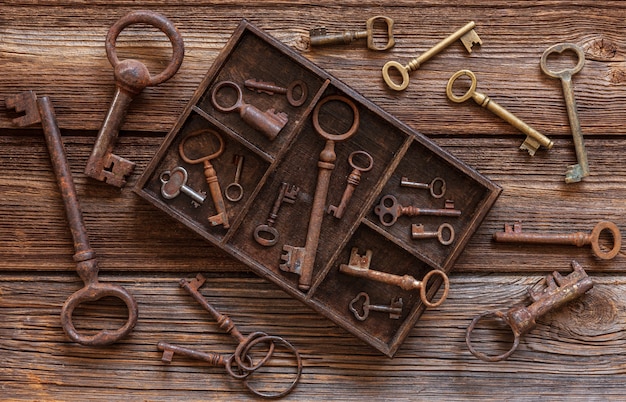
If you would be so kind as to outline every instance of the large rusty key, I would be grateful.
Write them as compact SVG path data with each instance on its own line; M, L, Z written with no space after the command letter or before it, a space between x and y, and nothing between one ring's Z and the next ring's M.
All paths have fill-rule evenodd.
M129 106L132 101L145 87L158 85L166 81L176 73L183 61L184 51L183 39L173 24L165 17L155 12L142 10L129 13L116 22L110 29L107 35L105 45L108 59L114 68L114 74L116 82L116 89L112 102L103 122L85 169L85 174L95 179L106 182L117 187L123 187L126 183L126 178L133 171L135 164L128 160L112 153L121 126L124 120ZM159 75L151 76L146 66L137 60L131 59L120 61L116 53L115 44L117 37L126 26L140 23L149 24L164 32L172 43L173 51L172 57L166 68Z
M344 141L351 137L357 132L360 120L357 107L350 99L340 95L330 95L319 101L313 112L312 118L314 130L327 141L319 156L318 167L318 175L314 198L307 233L305 247L296 247L289 245L284 245L281 257L282 262L278 267L282 270L300 275L298 287L303 291L308 291L312 282L313 268L317 251L324 212L332 171L335 166L336 155L334 148L336 142ZM352 109L353 117L353 123L349 130L342 134L332 134L325 131L321 126L319 120L320 108L330 101L337 101L345 103Z
M95 253L90 246L89 241L76 191L64 148L53 107L48 97L38 98L31 90L6 99L7 108L14 108L19 112L25 111L26 114L14 120L15 125L23 126L41 122L51 159L52 165L63 200L69 225L74 242L75 253L73 258L76 263L76 269L78 274L84 282L84 287L68 297L61 310L61 321L63 329L69 338L73 341L84 345L97 346L109 345L116 342L130 333L136 324L138 316L138 309L136 301L128 291L119 285L98 282L98 267ZM126 324L116 330L110 330L104 329L93 335L80 334L76 329L72 321L72 315L74 311L80 304L99 300L105 297L112 297L120 299L128 308L128 318Z

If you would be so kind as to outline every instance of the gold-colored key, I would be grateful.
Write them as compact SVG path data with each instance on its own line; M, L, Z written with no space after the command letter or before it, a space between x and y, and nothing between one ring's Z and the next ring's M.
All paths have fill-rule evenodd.
M519 148L523 150L527 150L532 157L541 145L551 150L553 142L547 137L531 127L523 121L508 111L485 95L476 91L477 81L475 74L469 70L460 70L450 78L446 87L446 93L449 99L456 103L461 103L471 98L482 107L489 110L522 132L528 136ZM472 82L469 89L463 96L456 96L453 92L452 88L456 80L462 76L468 76Z
M382 72L383 78L387 85L392 89L398 91L406 89L409 83L409 72L417 70L421 65L456 41L460 39L463 44L469 53L472 53L472 48L475 44L482 45L482 41L474 30L475 26L475 21L470 21L469 23L438 43L430 49L404 66L398 62L394 61L387 62L383 67ZM402 78L402 83L396 84L391 78L388 71L392 68L397 69Z

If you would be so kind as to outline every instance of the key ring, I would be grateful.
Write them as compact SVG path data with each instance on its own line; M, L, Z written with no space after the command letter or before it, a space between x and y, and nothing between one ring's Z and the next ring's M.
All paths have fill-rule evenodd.
M239 85L234 82L230 81L222 81L216 84L211 93L211 100L214 107L219 111L223 113L231 112L241 108L243 105L243 95L242 90ZM219 104L216 97L217 93L224 87L231 87L235 89L237 94L237 99L233 105L225 107Z
M547 48L542 55L540 62L540 66L543 72L547 75L554 78L565 78L573 76L583 68L585 61L585 57L583 49L578 45L571 43L560 43ZM571 50L576 54L578 61L574 68L567 68L556 71L550 70L547 64L547 58L554 53L562 54L565 50Z
M509 321L509 316L504 312L496 310L485 312L475 317L467 329L466 334L466 343L471 353L476 357L484 361L493 362L501 361L507 359L519 346L521 334L516 331ZM511 330L514 336L513 344L509 350L499 355L488 355L482 352L477 351L474 347L471 340L471 335L477 323L482 319L487 317L495 317L505 323Z
M446 85L446 94L448 98L452 101L456 103L461 103L466 101L470 99L474 95L477 85L477 79L475 75L472 71L468 70L460 70L453 74ZM470 78L471 82L470 88L468 90L465 94L459 97L454 94L452 88L456 80L462 76L467 76Z
M223 153L225 146L223 139L219 133L210 129L204 128L192 132L185 137L179 144L179 153L182 159L187 163L192 164L196 164L209 161L218 157ZM199 136L203 134L211 135L218 139L219 143L219 148L214 152L210 154L196 159L192 159L188 157L185 153L184 149L185 145L189 139Z
M312 121L315 131L326 140L337 142L345 140L351 137L357 132L360 122L359 112L354 102L350 99L341 95L330 95L319 101L315 107L312 117ZM322 106L328 102L333 100L342 102L348 105L352 109L353 115L353 123L349 130L342 134L332 134L325 131L321 126L319 120L319 112Z
M621 234L618 227L613 222L607 221L601 221L592 229L590 240L592 251L597 257L608 260L614 258L619 252L621 248ZM603 250L600 246L599 239L601 233L606 230L609 231L613 238L613 248L607 251Z
M146 10L140 10L129 13L117 21L109 30L106 37L105 46L107 57L114 68L115 72L116 81L124 83L124 88L133 92L141 92L142 89L148 86L155 86L171 78L178 70L182 63L184 55L184 43L182 37L175 26L165 17L158 13ZM172 57L169 63L163 71L155 76L151 76L146 66L137 60L131 59L120 61L117 55L115 47L117 38L123 29L130 25L144 23L155 27L166 34L172 45Z

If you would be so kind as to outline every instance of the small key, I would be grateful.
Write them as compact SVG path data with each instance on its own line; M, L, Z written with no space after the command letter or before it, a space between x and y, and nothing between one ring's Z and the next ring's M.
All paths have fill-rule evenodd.
M494 240L498 242L514 243L537 244L572 245L579 247L590 245L594 254L599 258L604 259L612 259L618 254L621 248L621 234L618 227L614 223L607 221L600 221L593 229L591 233L577 232L568 234L522 233L522 222L516 222L512 227L506 223L504 232L495 232L493 236ZM601 233L606 230L611 234L613 241L613 248L609 250L604 249L600 244L599 240Z
M131 12L116 22L110 29L107 35L105 45L108 59L113 67L116 84L116 90L111 104L103 123L84 171L86 175L100 181L104 181L117 187L125 186L127 176L132 173L135 163L112 153L121 126L124 120L129 106L133 99L146 87L159 85L172 77L178 70L183 61L184 51L184 45L183 40L176 28L167 18L157 13L143 10ZM161 73L155 76L151 76L146 66L137 60L131 59L120 61L115 50L116 39L123 29L130 25L141 23L147 24L157 28L166 34L172 44L173 50L172 57L169 63Z
M177 167L170 171L165 171L161 173L160 180L162 184L161 189L161 195L166 199L172 199L177 197L181 192L192 198L194 207L197 207L205 201L206 195L200 193L187 186L188 174L186 170L182 167Z
M266 224L263 224L256 227L254 233L254 238L260 245L268 247L276 244L279 237L279 233L274 226L281 206L283 202L294 204L299 192L299 187L283 182L280 189L279 194L275 201L272 209L267 219Z
M370 311L389 313L389 318L394 319L399 319L402 313L403 301L399 296L392 299L389 306L377 305L371 305L369 295L365 292L360 292L350 303L349 308L357 319L364 322L368 317ZM360 303L360 308L358 307Z
M444 223L439 226L437 231L433 232L426 232L424 228L423 224L412 224L411 229L411 235L412 239L423 239L436 238L443 245L449 245L453 243L455 238L455 233L454 228L449 223ZM447 231L448 233L447 239L443 234Z
M419 289L421 302L428 307L436 307L442 304L447 297L449 290L449 280L445 272L436 269L428 272L424 277L422 281L416 280L414 277L407 274L402 276L369 269L372 257L372 251L367 249L365 255L358 254L358 248L354 247L351 251L349 263L340 265L340 272L354 276L364 278L399 287L407 291ZM439 300L435 301L427 299L428 282L434 275L442 277L444 288L443 293Z
M383 67L382 72L383 78L387 85L392 89L398 91L406 89L409 84L409 72L417 70L421 65L459 39L470 54L474 45L481 45L482 41L474 30L475 24L472 20L463 27L458 30L415 59L411 60L408 64L404 66L398 62L394 61L387 62ZM402 78L402 83L396 84L391 78L388 71L392 68L397 69Z
M314 129L326 142L324 148L319 155L318 166L318 174L314 197L307 232L305 247L296 247L289 245L283 245L283 253L280 258L283 262L278 266L282 271L294 273L300 276L298 288L303 291L308 291L311 286L314 266L319 240L331 175L335 166L336 156L334 148L336 143L347 140L357 132L360 123L359 112L354 102L348 98L340 95L330 95L319 101L313 110L312 121ZM321 126L319 120L320 107L331 101L337 101L345 103L352 109L353 119L353 124L344 134L332 134L325 131Z
M311 46L319 46L341 44L348 44L355 40L360 39L367 38L367 47L372 50L381 51L387 50L391 48L395 45L395 40L393 34L393 30L394 20L385 16L380 15L369 18L366 22L366 31L345 31L339 34L328 34L326 28L322 27L311 29L309 33ZM373 31L375 20L383 20L387 26L387 30L388 42L383 46L377 46L374 41Z
M240 183L240 179L244 160L244 156L240 155L235 155L235 162L237 165L234 181L227 186L225 190L225 195L228 200L232 202L236 202L240 201L243 197L244 193L243 188Z
M360 182L361 174L372 169L374 164L372 156L368 153L364 151L354 151L349 155L348 162L353 169L347 179L347 184L340 202L339 206L330 205L328 208L328 213L332 215L336 218L341 219L356 187ZM359 155L363 155L367 160L368 164L363 167L358 166L354 161L355 156Z
M489 97L481 93L476 91L477 81L475 74L469 70L460 70L450 78L446 87L446 93L449 99L456 103L461 103L471 98L480 106L492 112L528 136L519 148L522 150L527 150L532 157L539 147L543 146L548 149L552 149L553 143L550 139L533 128L498 104ZM468 76L471 80L471 85L468 91L463 95L459 97L454 94L452 88L456 80L462 76Z
M456 217L461 215L461 211L454 208L454 202L451 200L446 200L444 209L438 209L420 208L412 206L402 206L393 195L385 195L381 200L379 204L374 208L374 212L379 218L382 225L386 226L390 226L394 224L400 216L419 216L423 215Z
M288 121L288 115L283 112L276 112L274 108L263 112L253 105L244 103L242 91L240 87L235 83L231 81L223 81L216 84L211 93L211 100L215 109L223 113L227 113L235 111L239 112L240 116L248 125L264 134L269 140L274 140L279 133ZM230 106L223 106L218 103L217 99L217 95L220 90L226 87L230 87L235 89L237 93L237 100Z
M521 337L535 327L537 319L549 312L567 303L580 297L593 287L593 283L584 270L576 261L572 261L573 272L565 277L555 271L544 279L537 285L544 286L543 290L537 291L535 286L528 288L528 293L533 302L528 306L517 306L505 311L487 311L474 318L466 332L466 343L471 353L482 361L494 362L506 359L517 349ZM505 353L498 355L488 355L475 349L471 340L472 333L478 321L487 317L499 319L509 326L514 336L512 347Z
M572 81L572 76L577 73L583 68L585 60L583 49L575 44L567 43L562 43L549 47L543 54L541 58L540 64L542 71L550 77L557 78L561 80L570 124L574 142L577 160L578 164L569 166L565 178L565 183L572 183L581 181L583 177L587 177L590 173L589 171L588 160L577 110ZM547 59L550 54L555 53L561 53L567 50L572 50L577 56L578 60L577 64L574 68L555 71L550 70L547 64Z
M305 82L301 80L295 80L286 88L275 85L274 83L261 81L253 79L249 79L244 82L245 87L251 90L255 90L259 93L264 93L270 95L278 94L282 95L286 95L288 101L291 106L298 107L302 105L306 102L308 94L308 88ZM295 95L299 92L299 96Z
M443 179L439 177L435 177L430 183L421 183L409 181L407 177L402 177L401 179L400 186L405 187L422 189L426 189L430 190L430 193L433 198L441 198L445 195L446 189L446 183ZM436 190L439 189L439 192Z

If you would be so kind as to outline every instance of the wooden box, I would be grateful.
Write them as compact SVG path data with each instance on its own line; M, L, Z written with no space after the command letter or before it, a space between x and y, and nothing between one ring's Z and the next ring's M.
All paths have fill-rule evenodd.
M210 69L182 114L136 185L136 193L204 238L246 264L254 271L388 356L393 356L424 310L418 291L405 291L398 287L340 273L339 265L348 264L353 247L360 255L372 250L371 269L399 275L409 274L419 280L433 268L447 273L499 195L500 188L414 130L405 125L323 70L244 20L239 26ZM353 151L367 151L374 161L371 170L363 172L343 217L339 219L324 212L315 258L311 288L306 291L299 290L297 274L280 270L285 244L304 248L318 177L318 159L327 142L315 130L311 119L316 105L330 95L340 95L352 101L358 110L360 124L356 133L344 141L334 143L335 159L325 205L338 205L352 169L347 160ZM272 140L243 120L239 113L217 111L211 100L212 89L221 81L232 81L242 88L243 100L262 111L269 109L288 114L288 122ZM187 161L217 150L218 142L206 129L219 133L224 143L224 152L210 161L223 192L228 184L234 182L237 156L244 158L240 179L244 197L235 203L222 196L230 227L210 224L208 218L218 214L205 177L203 163L184 162L179 151L182 140ZM459 217L423 216L400 216L394 225L383 225L374 211L383 196L392 193L401 205L425 208L443 208L446 199L454 200L454 208L463 211ZM293 203L282 203L273 226L279 234L277 244L268 247L260 244L252 237L256 228L266 223L283 182L297 186L299 191ZM354 115L347 102L329 101L319 108L319 123L327 132L344 133L353 125ZM187 186L196 191L204 190L209 196L198 206L184 193L170 199L161 194L163 173L179 166L184 167L188 174ZM292 106L284 95L259 93L243 87L246 79L269 81L285 88L297 79L305 82L308 89L306 101L302 106ZM386 313L372 311L365 321L358 320L348 307L359 292L367 292L372 304L387 305L393 297L401 297L404 305L399 319L393 319ZM442 222L450 222L456 233L454 242L446 247L434 239L412 240L411 223L422 223L427 230L436 230ZM446 181L446 198L436 199L426 190L400 186L401 177L427 183L438 176ZM235 91L227 88L216 92L221 106L233 104ZM428 292L432 297L442 281L435 281Z

